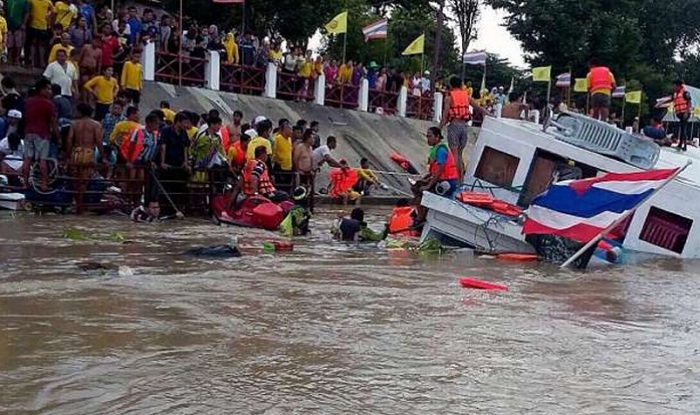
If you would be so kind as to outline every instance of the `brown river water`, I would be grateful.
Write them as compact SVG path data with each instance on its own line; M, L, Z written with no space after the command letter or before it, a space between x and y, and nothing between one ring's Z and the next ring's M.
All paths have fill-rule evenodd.
M260 249L263 240L277 237L264 231L214 226L201 218L139 226L119 217L29 216L0 215L0 414L653 414L700 414L700 263L658 259L618 268L600 268L583 272L563 271L548 265L501 263L460 252L434 256L333 242L328 232L334 214L328 211L315 219L313 236L296 240L294 253L266 253ZM245 257L222 260L202 260L181 255L189 247L225 243L234 233L239 235ZM92 232L118 232L131 243L63 239L63 231L71 226ZM508 284L510 292L498 293L462 289L456 282L463 275ZM100 263L116 269L84 271L78 266L86 262ZM377 224L384 216L375 212L368 220Z

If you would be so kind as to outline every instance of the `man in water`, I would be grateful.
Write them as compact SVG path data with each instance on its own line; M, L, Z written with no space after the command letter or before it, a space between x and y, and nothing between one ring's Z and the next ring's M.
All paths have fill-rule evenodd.
M150 223L156 221L160 221L166 218L160 218L160 206L158 200L153 200L147 203L146 208L142 205L133 210L130 216L131 220L135 222L142 223Z
M364 221L364 211L360 208L353 209L349 218L347 217L342 218L337 225L332 230L335 238L342 241L369 242L376 242L384 239L385 234L376 232L370 229Z

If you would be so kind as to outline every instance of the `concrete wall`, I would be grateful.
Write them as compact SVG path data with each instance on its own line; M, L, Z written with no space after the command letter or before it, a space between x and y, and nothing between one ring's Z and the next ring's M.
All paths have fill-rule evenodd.
M403 172L389 157L392 152L399 152L409 159L419 171L424 172L428 153L428 148L425 138L427 128L436 124L430 122L406 118L330 108L310 103L299 103L246 95L215 91L207 89L186 87L181 88L168 84L153 82L145 82L141 106L143 114L158 107L161 100L168 100L174 110L190 110L202 113L214 108L220 111L224 120L229 123L234 110L241 110L244 114L245 120L249 121L261 114L276 122L279 118L287 118L294 122L300 119L304 119L310 122L316 119L320 124L322 141L329 135L338 137L338 147L333 155L338 159L344 156L352 166L357 166L361 157L367 157L375 169L380 171ZM407 182L404 177L390 176L380 177L389 185L408 189ZM322 184L326 183L326 174L322 174Z

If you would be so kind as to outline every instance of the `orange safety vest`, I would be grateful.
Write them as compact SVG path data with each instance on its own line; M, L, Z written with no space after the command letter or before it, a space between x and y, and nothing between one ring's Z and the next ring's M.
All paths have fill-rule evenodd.
M256 159L248 161L245 167L243 175L244 181L244 193L249 196L256 194L252 186L252 175L253 171L258 164L259 163L263 164L264 168L263 173L259 178L258 189L258 193L264 196L269 194L275 191L275 189L271 182L267 168L264 163Z
M414 211L414 208L410 206L404 207L395 207L393 210L392 215L389 221L389 234L399 234L407 236L418 236L418 231L410 229L414 224L414 219L412 215Z
M122 136L120 147L120 153L127 163L134 163L144 147L144 136L140 127L131 130Z
M455 160L454 156L448 147L443 141L435 146L434 151L431 150L431 156L429 162L429 170L432 175L435 175L439 169L439 164L437 163L436 156L438 148L441 146L445 148L447 152L447 160L442 173L439 179L442 180L459 180L459 174Z
M240 168L238 169L245 167L246 163L246 152L243 148L240 140L235 142L232 146L236 152L234 157L231 161L233 167Z
M590 70L590 80L589 91L594 91L606 89L611 91L613 87L612 84L610 74L611 73L608 67L598 66L600 67L595 67Z
M467 91L459 89L452 89L450 92L451 101L449 110L448 114L449 118L449 121L456 120L468 120L471 118L470 109L470 97Z
M684 84L679 92L674 93L674 112L677 114L684 114L689 112L689 105L688 101L685 97L686 89Z

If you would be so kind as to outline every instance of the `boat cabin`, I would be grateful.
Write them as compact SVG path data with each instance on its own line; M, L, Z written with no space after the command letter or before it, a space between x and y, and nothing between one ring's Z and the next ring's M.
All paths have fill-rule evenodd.
M624 248L644 252L688 258L700 258L700 231L696 222L700 221L700 187L694 178L700 177L700 149L692 147L685 153L680 153L674 148L660 148L650 141L604 125L598 121L582 116L573 116L545 131L541 125L517 120L488 118L483 123L478 140L470 156L464 182L468 190L491 192L495 197L527 208L534 197L546 190L553 181L595 177L608 172L631 172L651 168L683 167L690 160L697 160L675 180L646 202L617 231L622 238Z

